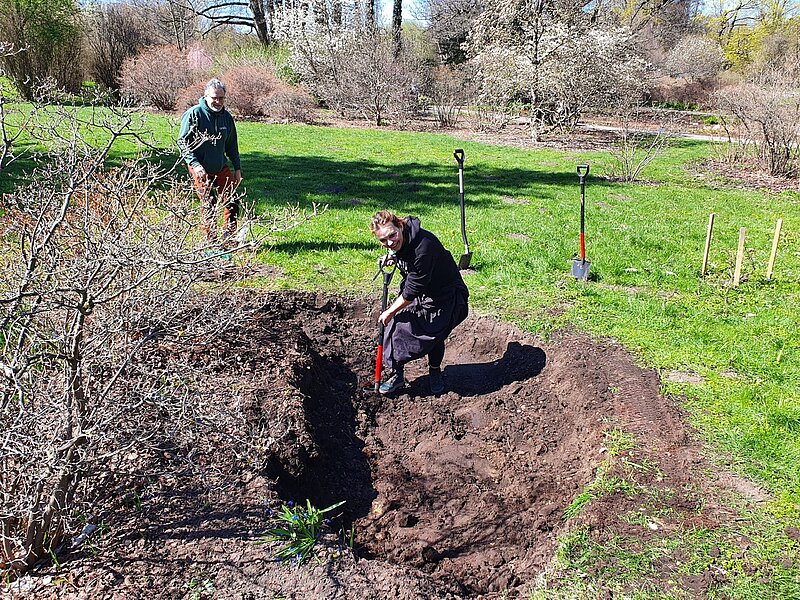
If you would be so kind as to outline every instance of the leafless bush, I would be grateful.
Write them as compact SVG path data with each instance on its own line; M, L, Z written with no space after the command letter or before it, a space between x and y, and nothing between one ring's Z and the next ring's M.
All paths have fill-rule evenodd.
M226 105L235 115L259 116L263 115L263 109L265 102L280 83L272 70L250 66L242 66L223 73L220 78L225 84L227 88Z
M204 94L205 87L207 83L208 79L204 79L201 81L197 81L188 86L177 93L175 106L177 111L183 111L197 104L199 100Z
M457 124L462 110L470 101L472 94L466 73L468 68L464 66L447 66L443 65L432 69L429 83L426 87L427 94L438 126L443 128L453 127Z
M670 136L664 124L656 132L636 131L631 126L630 117L631 111L623 106L617 113L617 119L620 124L619 136L611 151L614 162L612 169L613 175L627 182L632 182L638 179L644 169L668 147Z
M291 39L294 67L308 87L329 106L347 118L366 118L380 127L388 118L401 126L417 110L420 66L414 50L406 43L400 55L395 55L395 48L390 36L374 30L347 29L299 36Z
M498 103L492 104L481 102L470 108L467 114L467 120L471 128L477 131L486 132L497 132L503 129L516 120L522 118L523 107L518 104L502 104Z
M770 72L759 75L751 81L724 88L715 95L718 107L723 111L732 114L740 126L738 136L748 142L747 146L754 149L760 165L772 175L797 176L800 139L797 124L800 119L800 88L793 82L779 73Z
M91 516L86 495L90 481L103 477L130 452L146 455L167 441L191 438L193 428L214 428L215 412L184 385L186 378L197 375L192 366L175 360L167 372L147 359L149 349L167 340L191 339L201 345L232 324L204 312L210 303L197 300L198 279L209 292L216 286L208 276L210 259L203 252L199 208L191 190L143 156L109 171L104 163L115 139L140 140L142 122L137 115L121 110L95 111L88 121L80 112L57 106L33 106L35 115L26 133L50 149L26 185L3 197L0 209L0 415L0 577L7 581L24 573L41 558L55 555ZM258 219L245 217L234 253L259 245L269 234L295 226L314 215L289 207L282 213ZM91 144L101 131L108 142L97 149ZM224 287L233 282L228 277L215 287Z
M723 52L719 44L708 37L694 34L685 36L679 40L675 47L671 49L667 55L664 66L669 75L673 77L680 77L689 81L702 81L712 79L721 71L724 61Z
M123 63L152 42L149 32L141 18L141 11L137 11L132 5L116 3L114 4L100 4L93 6L85 13L86 27L85 37L89 70L94 80L110 90L118 90L120 86L119 78Z
M125 95L136 100L140 104L152 105L162 110L174 110L178 93L192 82L192 76L184 53L172 46L159 46L146 49L136 56L126 60L123 64L121 78L121 89Z
M715 81L702 80L692 80L680 78L664 77L654 78L648 93L649 100L653 102L662 102L692 104L699 106L708 106L710 97L717 85Z
M306 92L298 87L280 84L265 101L263 107L264 114L286 122L312 123L316 117L316 101Z
M750 165L756 169L760 169L758 144L751 138L747 128L738 118L729 115L720 117L720 126L726 142L715 149L715 156L723 162L733 165Z

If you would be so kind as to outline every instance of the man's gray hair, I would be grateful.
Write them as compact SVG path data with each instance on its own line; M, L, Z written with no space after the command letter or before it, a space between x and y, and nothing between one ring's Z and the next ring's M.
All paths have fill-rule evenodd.
M218 79L214 78L207 83L204 89L204 94L206 94L211 90L221 90L224 95L226 91L225 85Z

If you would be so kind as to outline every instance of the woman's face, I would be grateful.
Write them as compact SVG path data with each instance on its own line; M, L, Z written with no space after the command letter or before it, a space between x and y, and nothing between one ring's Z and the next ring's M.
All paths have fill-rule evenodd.
M403 244L403 233L401 228L392 223L388 223L380 227L373 233L382 246L395 253L399 251Z

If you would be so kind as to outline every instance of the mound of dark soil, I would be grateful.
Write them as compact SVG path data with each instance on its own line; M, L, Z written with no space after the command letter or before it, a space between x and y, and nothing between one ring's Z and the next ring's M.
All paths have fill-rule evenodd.
M250 296L239 306L238 325L202 347L180 347L164 343L157 349L167 361L180 357L197 365L211 401L231 409L251 437L262 441L263 462L238 452L230 437L208 436L164 454L161 464L141 465L138 487L107 502L100 532L56 566L46 565L4 590L11 597L62 598L187 598L404 599L525 597L530 584L550 565L560 534L586 524L599 541L622 532L645 539L684 527L712 527L727 516L711 502L698 496L704 466L677 405L660 394L657 374L640 368L621 347L565 331L546 343L490 318L470 317L449 339L444 372L448 392L438 398L428 393L424 363L409 369L410 386L391 398L368 393L374 358L376 303L288 293ZM273 524L264 509L308 498L318 508L344 500L343 513L319 543L319 559L299 567L274 561L275 546L255 543ZM647 509L619 489L598 497L570 520L564 513L607 457L608 431L624 431L636 439L627 464L653 465L639 473L619 473L630 481L664 493L662 517L656 525L640 526L618 516ZM666 560L662 582L665 590L676 577ZM706 588L714 581L682 582Z

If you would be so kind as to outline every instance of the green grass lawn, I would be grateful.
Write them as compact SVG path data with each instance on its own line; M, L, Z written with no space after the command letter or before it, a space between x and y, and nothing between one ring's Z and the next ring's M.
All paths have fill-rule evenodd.
M701 160L717 150L705 142L677 141L643 173L644 183L625 184L606 179L613 163L609 153L514 149L461 141L449 135L248 123L238 124L246 197L261 211L279 210L288 204L309 208L315 203L329 206L324 214L294 230L277 235L258 257L265 263L280 269L284 276L256 282L267 289L308 289L355 296L378 295L380 281L371 282L381 250L367 228L372 214L381 209L420 216L423 226L436 233L457 259L463 251L459 223L457 166L452 150L464 148L467 230L475 272L466 276L474 312L502 317L546 338L554 330L567 326L619 341L634 352L643 365L660 370L690 372L703 377L701 384L665 384L665 392L683 398L693 423L714 453L771 492L770 503L745 517L747 533L754 541L754 574L740 566L726 598L800 597L797 568L789 566L775 575L775 587L764 583L760 565L769 566L784 549L783 527L800 526L800 342L800 197L796 192L771 193L738 189L702 172ZM576 164L591 164L586 190L586 245L593 280L582 284L570 277L571 259L578 251L579 190ZM731 284L739 227L748 229L742 284L734 289ZM157 138L171 152L178 118L154 117L150 121ZM717 214L708 276L699 277L708 215ZM776 219L783 218L783 233L771 282L764 277ZM700 548L709 543L700 535L681 543ZM789 548L797 557L797 542Z

